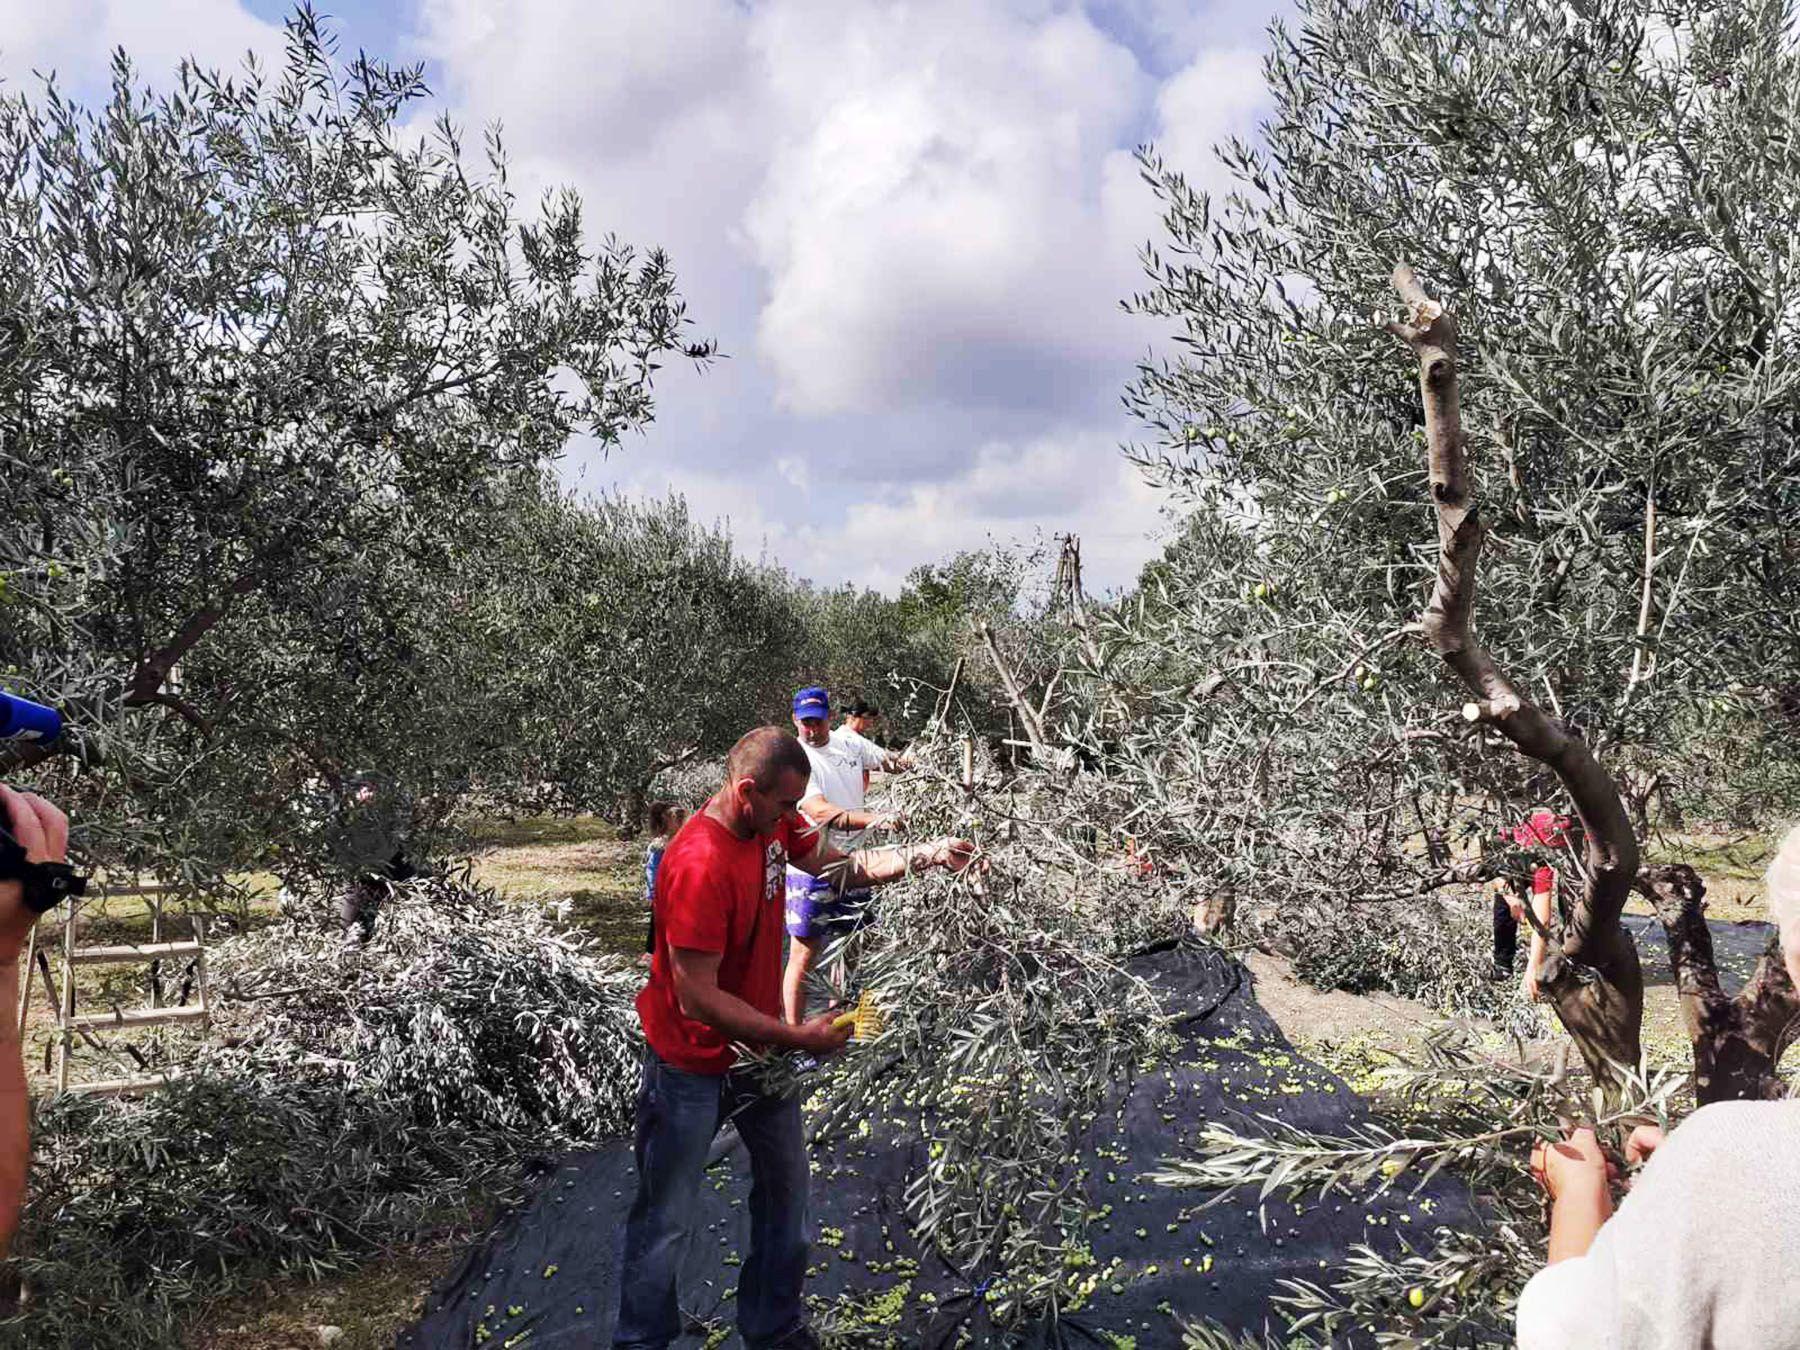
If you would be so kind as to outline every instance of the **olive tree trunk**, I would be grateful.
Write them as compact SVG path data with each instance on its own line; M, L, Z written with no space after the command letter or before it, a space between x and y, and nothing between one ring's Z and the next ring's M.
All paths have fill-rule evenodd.
M1429 472L1440 547L1435 587L1418 627L1426 640L1476 698L1462 709L1466 718L1493 726L1525 755L1553 770L1568 792L1584 828L1586 872L1582 893L1561 935L1550 935L1538 985L1573 1039L1599 1089L1616 1100L1640 1064L1643 985L1637 950L1618 920L1638 874L1638 842L1616 785L1574 730L1540 710L1511 682L1474 634L1475 598L1484 528L1469 484L1460 415L1455 321L1443 305L1429 298L1408 265L1400 264L1392 281L1410 313L1386 329L1407 343L1419 361Z
M1738 1099L1776 1099L1786 1096L1787 1086L1777 1072L1782 1055L1800 1031L1800 991L1796 991L1781 950L1779 932L1772 929L1766 948L1738 996L1728 999L1721 987L1711 935L1704 918L1704 883L1692 867L1678 864L1647 867L1639 874L1638 889L1649 898L1664 929L1685 1027L1693 1046L1696 1096L1699 1103Z

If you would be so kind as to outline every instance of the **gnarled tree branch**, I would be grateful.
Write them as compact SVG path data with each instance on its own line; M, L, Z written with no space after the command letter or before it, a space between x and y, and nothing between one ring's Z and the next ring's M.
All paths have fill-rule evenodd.
M1777 1070L1782 1056L1800 1030L1800 998L1787 969L1778 933L1774 931L1750 978L1735 998L1726 997L1720 982L1711 935L1704 916L1705 885L1696 870L1683 864L1646 867L1637 877L1637 889L1651 901L1665 933L1685 1026L1694 1048L1696 1095L1701 1104L1720 1100L1781 1098L1788 1090Z
M1047 753L1049 745L1042 718L1025 694L1016 676L1001 654L991 628L984 622L976 622L976 632L984 644L1008 698L1019 716L1034 754L1040 756Z
M1410 313L1385 328L1408 344L1419 360L1429 470L1440 548L1435 586L1419 626L1426 640L1478 700L1464 706L1464 716L1492 724L1524 754L1553 770L1570 794L1583 826L1587 866L1584 890L1559 945L1552 947L1540 980L1599 1083L1617 1083L1619 1067L1635 1068L1641 1051L1642 981L1635 948L1618 923L1637 873L1639 846L1616 787L1578 735L1525 698L1473 634L1480 551L1485 530L1469 482L1460 411L1456 323L1443 305L1429 297L1409 266L1401 263L1391 280Z

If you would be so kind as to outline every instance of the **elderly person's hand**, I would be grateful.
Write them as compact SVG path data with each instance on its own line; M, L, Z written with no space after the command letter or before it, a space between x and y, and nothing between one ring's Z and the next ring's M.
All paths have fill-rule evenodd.
M1539 1141L1533 1150L1530 1170L1551 1198L1549 1246L1547 1256L1549 1265L1585 1255L1599 1231L1613 1211L1609 1181L1616 1178L1616 1170L1602 1151L1593 1127L1575 1127L1564 1141Z
M1647 1161L1666 1139L1665 1131L1659 1126L1647 1124L1635 1127L1628 1138L1625 1147L1625 1160L1631 1167L1639 1167Z

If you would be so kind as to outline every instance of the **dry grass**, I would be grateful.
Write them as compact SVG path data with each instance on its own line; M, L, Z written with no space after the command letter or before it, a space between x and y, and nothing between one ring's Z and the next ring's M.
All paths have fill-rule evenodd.
M81 966L74 972L77 1013L132 1009L192 1003L196 996L192 961ZM199 1032L179 1026L93 1032L91 1042L77 1036L71 1059L71 1081L138 1075L147 1069L180 1063ZM66 911L60 911L40 923L36 936L51 971L48 984L41 964L32 963L23 1026L26 1068L34 1091L45 1092L54 1088L57 1008L64 973L61 955ZM156 939L152 902L142 896L100 894L82 902L75 937L81 947L143 943ZM242 894L210 922L211 937L262 926L275 918L277 885L274 878L260 874L242 879ZM181 941L193 937L193 921L178 899L164 901L160 940Z
M320 1327L338 1327L344 1334L332 1343L340 1350L388 1350L399 1333L423 1312L424 1297L434 1283L448 1273L482 1226L471 1224L417 1246L385 1253L353 1274L308 1285L269 1288L236 1298L206 1311L186 1341L191 1350L314 1350L321 1345Z
M474 858L476 880L520 900L567 904L567 925L592 935L605 949L629 955L641 952L649 913L643 897L643 840L620 840L610 826L587 817L508 822L486 835Z

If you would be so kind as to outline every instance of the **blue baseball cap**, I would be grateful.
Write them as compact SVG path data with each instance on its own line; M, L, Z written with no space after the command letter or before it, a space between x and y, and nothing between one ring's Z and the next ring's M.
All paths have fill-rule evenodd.
M828 719L830 715L829 700L826 688L820 684L801 688L794 696L792 705L794 716L801 719L818 718Z

